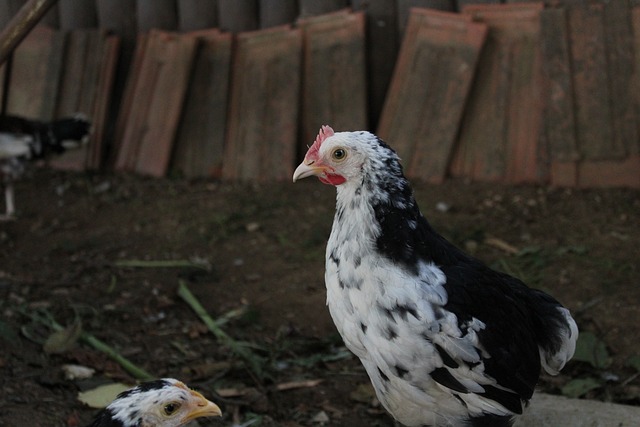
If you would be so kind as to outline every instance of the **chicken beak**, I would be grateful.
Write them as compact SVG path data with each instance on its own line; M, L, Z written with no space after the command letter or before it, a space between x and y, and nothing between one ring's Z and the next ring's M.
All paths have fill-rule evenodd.
M319 175L323 173L326 169L326 168L322 166L314 166L314 162L312 161L308 163L306 159L295 169L293 176L293 183L300 179L315 175Z
M190 392L195 403L193 408L187 415L184 420L185 423L201 417L218 416L222 415L221 409L214 403L208 400L201 394L195 391L191 390Z

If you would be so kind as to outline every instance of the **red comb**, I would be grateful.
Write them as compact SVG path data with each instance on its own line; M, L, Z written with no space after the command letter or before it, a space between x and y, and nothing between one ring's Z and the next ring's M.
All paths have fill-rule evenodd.
M323 125L320 129L318 134L313 144L309 149L306 156L317 156L319 150L322 143L325 139L334 135L334 131L331 127L327 125Z

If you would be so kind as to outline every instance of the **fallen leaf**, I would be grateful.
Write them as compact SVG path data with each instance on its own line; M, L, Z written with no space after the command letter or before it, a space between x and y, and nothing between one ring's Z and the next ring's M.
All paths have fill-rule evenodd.
M600 380L592 377L576 379L570 381L566 385L562 387L561 391L563 395L569 397L573 398L577 398L581 396L594 389L598 388L602 385Z
M521 250L503 240L495 237L487 237L485 240L485 244L494 247L507 253L513 255L518 254Z
M78 393L78 400L92 408L104 408L110 404L117 396L119 394L133 387L123 383L112 383L97 387L93 389Z
M366 404L370 404L373 398L375 398L375 393L373 388L370 384L366 383L367 384L361 384L354 389L349 395L350 399L357 402Z
M612 359L607 350L605 343L597 338L593 333L586 331L580 333L578 340L576 344L576 349L572 360L586 362L597 368L606 368L611 365Z
M53 332L47 339L43 345L43 350L48 354L58 354L66 352L75 346L82 333L82 326L80 321L76 320L72 324L61 330Z

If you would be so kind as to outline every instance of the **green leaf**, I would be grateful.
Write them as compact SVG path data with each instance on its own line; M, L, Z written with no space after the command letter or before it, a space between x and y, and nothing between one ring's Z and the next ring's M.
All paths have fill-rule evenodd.
M607 350L605 343L597 338L592 332L581 332L576 345L576 349L573 360L586 362L592 365L593 367L601 369L606 368L611 365L612 359Z
M640 372L640 356L636 355L633 355L635 356L631 356L626 362L626 365L633 368L637 371Z
M133 386L120 383L113 383L100 386L93 389L78 393L78 400L93 408L103 408L107 406L122 392L131 388Z
M600 380L592 377L577 379L572 380L566 384L562 387L561 391L563 395L568 397L575 398L579 397L594 389L599 388L602 384Z
M10 345L15 347L19 347L21 343L18 336L14 330L8 324L3 321L0 321L0 342L3 341Z

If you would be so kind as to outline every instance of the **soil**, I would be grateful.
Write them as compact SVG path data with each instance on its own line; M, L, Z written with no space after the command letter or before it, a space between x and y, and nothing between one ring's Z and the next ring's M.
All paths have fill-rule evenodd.
M42 347L52 330L31 318L35 313L52 315L62 326L81 321L82 328L152 375L179 378L222 405L224 419L199 421L202 426L228 426L256 419L254 425L305 426L324 424L335 426L394 426L393 420L377 405L359 362L344 349L325 307L324 250L333 218L335 190L310 179L299 183L243 184L147 178L123 175L62 173L41 168L16 186L17 219L0 225L0 426L83 426L97 413L77 400L77 393L107 381L134 382L134 378L115 362L87 343ZM604 342L613 362L598 369L582 361L571 362L558 377L542 376L540 390L557 394L571 378L596 378L601 384L582 397L640 405L640 378L628 362L638 356L640 295L638 258L640 192L626 189L583 190L451 181L440 186L415 184L416 196L424 214L443 235L492 266L523 278L529 285L546 290L572 310L582 331L590 331ZM214 319L241 308L243 315L230 318L221 328L234 341L246 344L259 359L260 372L250 371L230 349L209 332L192 308L176 293L180 282L186 285ZM97 370L90 380L65 379L62 365L79 364ZM131 261L188 261L194 265L132 267L124 264ZM307 386L279 391L283 384L316 379L321 383L293 383Z

